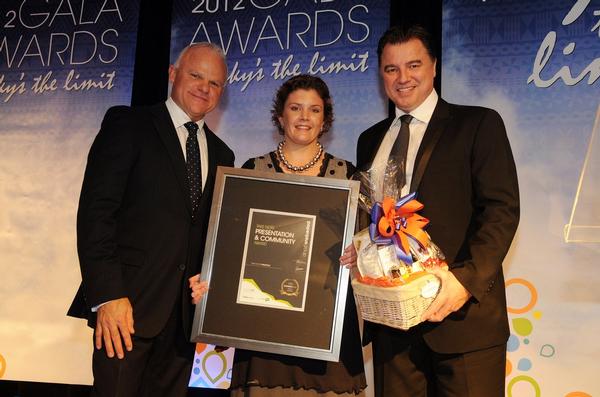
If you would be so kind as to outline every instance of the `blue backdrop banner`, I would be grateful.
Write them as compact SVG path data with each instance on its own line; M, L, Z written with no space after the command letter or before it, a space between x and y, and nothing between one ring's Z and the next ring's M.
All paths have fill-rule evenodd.
M596 331L600 326L600 275L596 268L600 252L600 77L600 0L461 1L445 0L443 14L443 96L452 102L483 105L497 109L505 121L517 165L521 197L521 219L518 233L505 264L507 294L512 333L508 342L507 379L506 395L519 397L548 396L583 397L600 394L600 385L596 371L598 352Z
M335 121L333 129L324 140L327 151L350 160L354 160L356 139L361 131L387 114L387 104L378 87L376 46L378 38L388 26L389 0L353 1L290 2L281 0L234 2L177 0L175 4L173 16L171 60L175 60L181 49L192 42L209 41L220 45L227 54L229 71L228 84L220 109L209 118L209 124L234 149L238 166L248 158L273 150L279 138L270 121L270 108L276 89L288 78L301 73L316 75L324 79L330 88L334 102Z
M75 241L75 216L87 153L106 109L113 105L130 103L139 9L139 0L47 0L43 1L3 0L0 4L0 169L0 271L3 275L0 309L0 378L5 379L84 384L91 383L92 332L83 321L65 317L65 313L77 289L80 279Z

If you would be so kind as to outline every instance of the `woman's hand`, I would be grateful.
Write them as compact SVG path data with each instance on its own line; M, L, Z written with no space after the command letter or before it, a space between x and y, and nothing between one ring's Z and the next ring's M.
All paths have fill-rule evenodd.
M344 249L344 253L340 256L339 260L341 265L349 269L354 269L357 265L357 253L353 243L352 243Z
M197 304L204 295L208 290L208 282L204 281L201 281L201 275L197 274L189 278L189 286L192 291L191 295L193 304Z

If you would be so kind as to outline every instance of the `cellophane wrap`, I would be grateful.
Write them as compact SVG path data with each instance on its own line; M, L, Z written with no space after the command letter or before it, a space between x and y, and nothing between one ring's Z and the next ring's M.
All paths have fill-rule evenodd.
M402 164L393 159L388 162L383 173L373 169L357 172L353 178L361 182L359 201L360 208L369 214L369 225L354 236L353 241L358 254L357 262L359 274L352 280L353 290L359 311L365 320L405 330L420 323L422 315L436 297L440 287L440 280L428 270L434 267L446 267L445 258L441 250L432 242L430 237L424 229L429 221L418 213L424 206L418 201L416 192L400 197L401 188L405 181L396 177L402 168Z

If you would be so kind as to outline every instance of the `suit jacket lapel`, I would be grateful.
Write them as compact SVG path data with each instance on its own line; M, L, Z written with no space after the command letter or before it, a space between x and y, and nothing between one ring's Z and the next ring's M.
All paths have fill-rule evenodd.
M171 118L165 105L160 104L150 108L153 115L153 121L159 135L165 146L172 163L176 178L182 191L182 195L185 199L185 204L191 215L191 203L189 195L189 189L187 179L187 173L185 161L180 142L179 142L176 131Z
M212 131L208 127L205 122L204 126L204 130L207 142L208 160L209 167L208 170L206 183L205 183L201 200L201 204L212 197L212 189L216 175L217 162L218 150L218 146L216 142L216 137Z
M440 98L433 113L432 117L428 125L421 144L418 151L415 161L413 175L411 181L410 191L412 192L417 191L425 171L434 149L447 125L450 117L449 104Z

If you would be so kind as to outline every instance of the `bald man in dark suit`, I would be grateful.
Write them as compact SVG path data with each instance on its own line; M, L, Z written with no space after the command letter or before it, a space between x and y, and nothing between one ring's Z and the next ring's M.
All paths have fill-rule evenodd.
M195 345L189 341L193 311L188 280L198 283L217 165L234 166L234 153L204 124L204 117L218 105L227 76L225 57L220 48L208 43L198 43L187 47L169 70L171 94L167 101L150 107L131 108L122 106L109 109L89 153L79 205L77 221L77 241L82 277L82 283L68 314L86 319L94 331L95 350L93 356L93 396L186 396Z
M516 169L503 122L497 112L486 108L450 104L439 98L433 87L436 61L430 36L422 27L392 27L380 39L378 50L380 72L387 96L396 106L396 115L378 123L361 134L357 148L358 169L376 168L384 169L403 123L407 123L409 138L406 153L406 183L402 190L402 195L417 191L419 201L425 205L421 214L431 220L427 231L445 254L450 269L434 271L441 281L441 291L423 317L424 322L406 331L366 322L365 341L373 341L376 396L430 397L434 396L479 397L504 396L506 345L509 334L502 263L515 233L519 218L519 199Z

